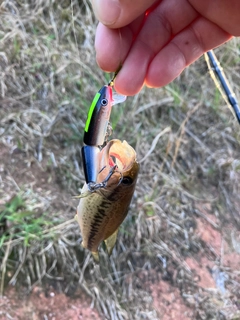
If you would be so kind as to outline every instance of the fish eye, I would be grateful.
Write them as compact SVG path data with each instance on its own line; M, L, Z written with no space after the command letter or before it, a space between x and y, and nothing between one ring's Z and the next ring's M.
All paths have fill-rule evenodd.
M133 180L131 177L123 177L122 182L121 180L121 184L128 185L132 184Z
M108 104L108 100L105 98L104 97L101 101L101 103L104 107L105 106Z

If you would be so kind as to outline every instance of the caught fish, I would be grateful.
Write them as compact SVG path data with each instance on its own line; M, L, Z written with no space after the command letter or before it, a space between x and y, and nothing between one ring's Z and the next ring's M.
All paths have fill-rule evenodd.
M86 183L83 188L82 195L87 194L86 196L80 197L80 201L77 210L77 219L80 226L82 237L82 246L91 251L95 261L99 261L98 248L101 242L104 241L109 255L110 255L116 242L118 230L125 217L133 195L137 179L139 169L139 165L136 159L136 151L125 141L121 142L121 140L113 139L103 148L99 154L99 167L102 168L98 174L97 179L97 184L107 180L106 186L100 188L93 192L90 192Z

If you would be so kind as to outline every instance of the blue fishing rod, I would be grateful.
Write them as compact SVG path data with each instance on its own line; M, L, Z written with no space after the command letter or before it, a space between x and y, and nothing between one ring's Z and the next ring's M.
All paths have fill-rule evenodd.
M231 107L240 125L240 108L239 106L235 95L231 88L231 87L217 58L213 51L212 50L205 53L205 59L207 63L210 73L215 83L222 95L227 104Z

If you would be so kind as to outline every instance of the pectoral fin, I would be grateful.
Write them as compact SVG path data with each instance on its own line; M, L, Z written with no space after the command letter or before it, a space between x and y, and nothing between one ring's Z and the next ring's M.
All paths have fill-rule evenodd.
M98 263L99 263L99 255L98 251L94 252L95 251L91 251L92 256L95 262ZM85 243L82 241L81 244L82 247L86 249L87 249L87 246L83 244Z
M98 263L99 263L99 253L97 252L91 252L92 255L95 262Z
M109 257L112 253L112 251L115 245L117 238L118 232L118 228L112 235L105 240L104 241L106 245L107 251L109 255Z

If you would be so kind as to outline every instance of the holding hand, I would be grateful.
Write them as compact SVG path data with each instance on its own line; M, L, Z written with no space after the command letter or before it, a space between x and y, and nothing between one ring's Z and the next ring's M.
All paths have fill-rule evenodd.
M119 93L127 95L133 95L140 91L144 84L151 87L160 87L166 85L177 77L187 66L195 61L205 52L228 41L231 37L240 35L240 0L164 0L160 1L152 0L92 0L93 8L97 17L100 21L97 30L95 43L97 63L103 70L113 72L117 70L120 64L124 65L117 76L114 86Z

